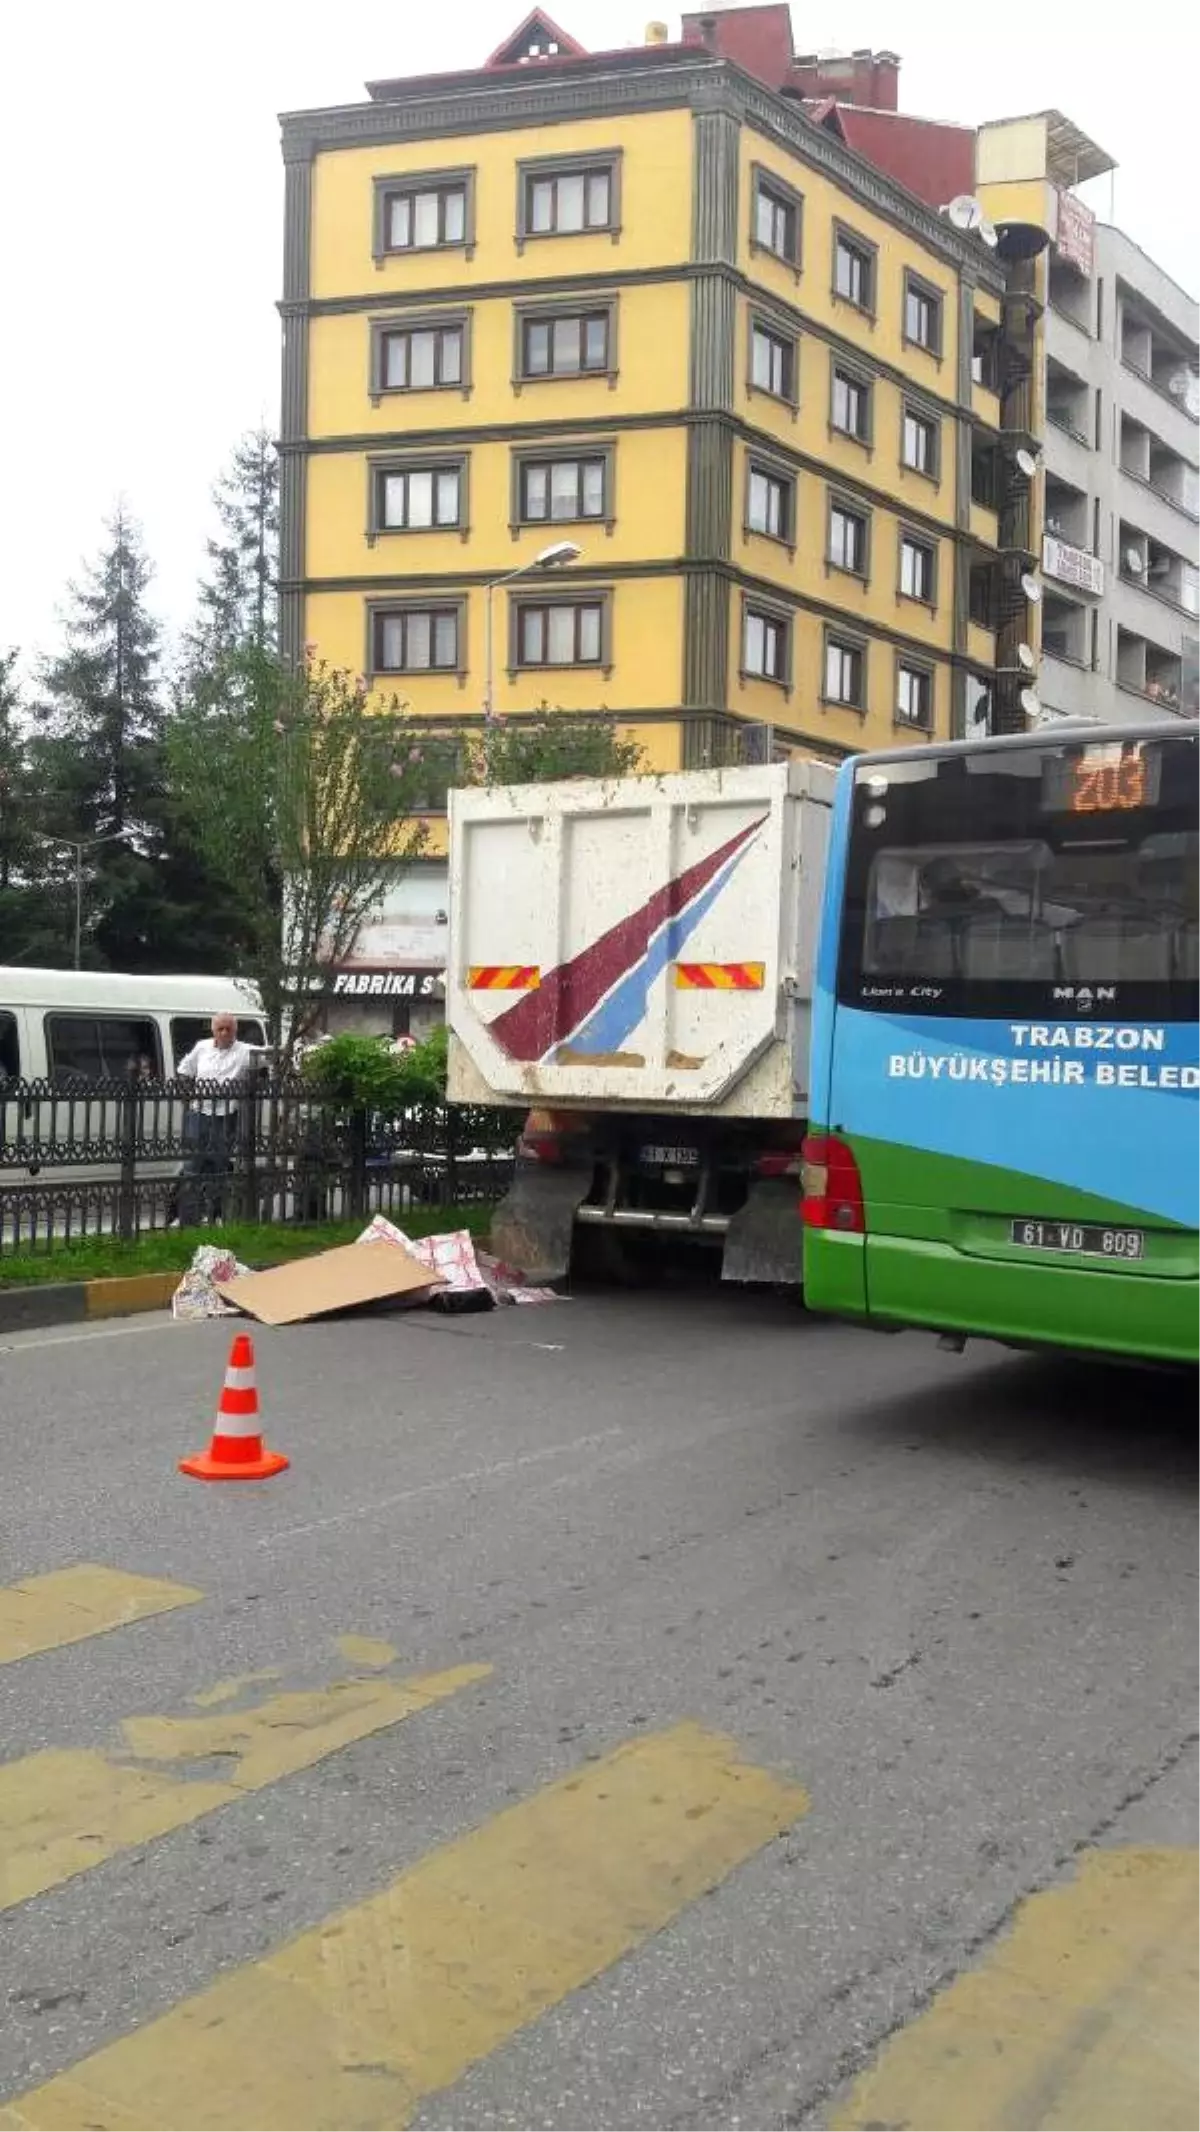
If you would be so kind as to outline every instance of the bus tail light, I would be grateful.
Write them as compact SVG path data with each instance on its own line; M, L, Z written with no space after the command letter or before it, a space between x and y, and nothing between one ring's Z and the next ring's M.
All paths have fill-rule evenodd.
M846 1142L832 1134L813 1134L806 1137L803 1148L801 1212L805 1226L848 1234L865 1234L866 1224L861 1178L854 1154Z

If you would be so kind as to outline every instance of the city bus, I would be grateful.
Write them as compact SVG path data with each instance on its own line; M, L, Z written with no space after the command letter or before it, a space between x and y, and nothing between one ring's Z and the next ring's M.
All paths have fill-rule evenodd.
M1198 1305L1197 732L1177 721L1131 727L1044 727L1028 735L862 754L842 765L836 791L814 987L809 1131L803 1155L804 1281L807 1305L887 1330L927 1327L956 1349L970 1336L1170 1363L1196 1362Z

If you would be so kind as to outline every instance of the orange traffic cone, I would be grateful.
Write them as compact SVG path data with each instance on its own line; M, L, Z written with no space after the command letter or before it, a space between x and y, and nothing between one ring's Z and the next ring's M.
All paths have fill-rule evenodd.
M252 1342L246 1333L234 1337L220 1398L213 1436L208 1451L178 1463L181 1473L205 1480L247 1480L267 1478L289 1467L288 1457L266 1449L261 1433Z

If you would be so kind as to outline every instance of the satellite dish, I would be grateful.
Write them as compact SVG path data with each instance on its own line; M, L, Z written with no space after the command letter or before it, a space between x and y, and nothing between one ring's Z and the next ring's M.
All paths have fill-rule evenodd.
M1020 589L1029 604L1038 605L1042 597L1042 588L1038 579L1030 573L1023 573L1020 578Z
M983 219L982 209L978 200L972 196L958 195L949 203L946 212L953 226L962 231L971 231L980 229Z
M1188 390L1188 375L1186 371L1180 370L1172 374L1168 382L1168 389L1172 396L1179 398L1184 397Z
M1018 449L1014 456L1014 464L1023 477L1028 480L1032 480L1036 476L1038 462L1034 453L1023 447Z
M1029 719L1036 720L1040 715L1042 709L1040 700L1032 688L1026 688L1021 690L1019 697L1020 707Z
M978 226L978 233L981 239L989 249L995 249L998 244L998 233L994 224L986 218L982 218Z
M1136 547L1129 546L1124 552L1124 560L1127 571L1134 575L1141 575L1145 567L1140 551Z
M1025 672L1030 673L1034 671L1036 662L1033 650L1027 643L1022 642L1017 646L1016 655L1018 664Z

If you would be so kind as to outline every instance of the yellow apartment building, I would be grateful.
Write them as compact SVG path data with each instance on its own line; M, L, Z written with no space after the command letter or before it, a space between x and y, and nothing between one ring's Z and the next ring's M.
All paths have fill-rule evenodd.
M437 724L556 708L612 714L640 743L647 768L668 770L797 750L835 760L858 748L952 735L995 679L1001 446L998 364L1005 272L976 233L960 230L727 59L650 31L644 47L589 56L536 11L479 70L369 84L367 102L286 116L281 628L286 655L308 643Z

